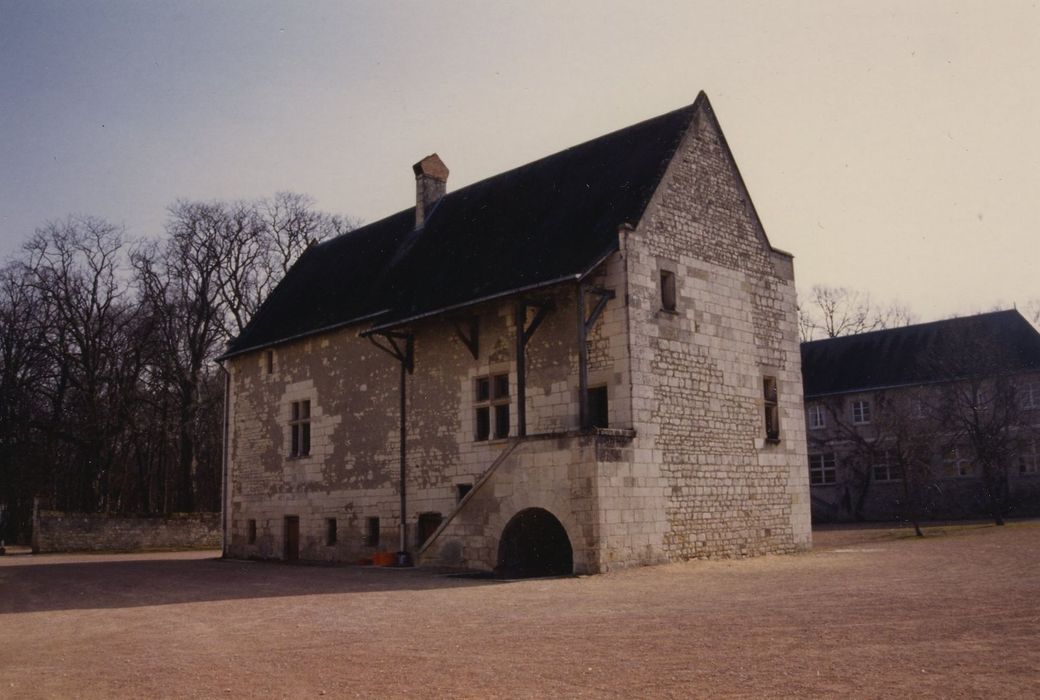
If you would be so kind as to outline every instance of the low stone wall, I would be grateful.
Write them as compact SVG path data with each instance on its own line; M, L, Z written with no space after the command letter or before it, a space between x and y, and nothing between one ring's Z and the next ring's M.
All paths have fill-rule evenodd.
M34 553L91 551L106 552L219 548L221 544L220 513L200 513L172 514L165 516L132 516L38 510L34 514L32 548Z

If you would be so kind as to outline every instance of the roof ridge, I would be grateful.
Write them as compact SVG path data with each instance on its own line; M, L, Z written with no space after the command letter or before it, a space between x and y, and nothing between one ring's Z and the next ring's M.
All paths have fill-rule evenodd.
M985 312L963 316L955 316L948 318L873 330L864 332L837 336L802 342L802 346L831 342L849 340L855 338L861 339L866 337L889 333L904 332L910 330L916 330L931 326L943 325L986 317L1007 314L1012 314L1025 320L1017 309L1012 308Z

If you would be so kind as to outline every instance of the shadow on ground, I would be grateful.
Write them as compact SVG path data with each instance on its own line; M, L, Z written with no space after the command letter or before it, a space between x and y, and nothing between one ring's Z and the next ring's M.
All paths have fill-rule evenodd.
M213 554L196 552L142 555L43 555L0 558L0 615L55 610L106 609L258 598L437 589L498 584L489 579L450 577L431 570L349 566L311 566L221 559Z

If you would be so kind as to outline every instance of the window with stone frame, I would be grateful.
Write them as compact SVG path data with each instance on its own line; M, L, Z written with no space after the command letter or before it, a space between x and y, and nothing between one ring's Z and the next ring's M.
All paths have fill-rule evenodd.
M836 458L834 453L821 453L809 455L809 464L810 486L831 485L836 483Z
M609 427L609 407L608 388L605 386L590 387L587 392L587 404L589 424L595 428L605 428Z
M1040 441L1036 440L1026 440L1023 444L1019 456L1019 473L1022 475L1040 475Z
M333 546L337 544L338 538L338 524L336 518L326 518L326 535L325 542L326 546Z
M311 430L310 421L311 417L309 400L292 402L291 407L290 430L290 457L307 457L310 453L310 440Z
M867 400L857 400L852 402L852 414L853 424L858 425L862 425L871 423L871 403Z
M776 377L764 376L762 383L763 389L764 423L767 441L776 442L780 440L779 406L778 401L778 387Z
M676 311L677 305L676 274L672 270L661 269L659 273L661 301L661 306L662 310L672 312Z
M510 428L510 399L508 374L495 374L476 378L474 386L475 440L484 441L491 439L500 439L508 437Z
M374 547L380 545L380 518L375 516L366 518L366 528L364 544L369 547Z
M1024 409L1036 409L1040 408L1040 382L1032 382L1019 386L1018 390L1020 395L1021 407Z
M808 427L811 429L821 429L826 427L826 422L824 408L821 404L810 404L807 411L808 421Z
M901 470L898 464L898 456L894 450L884 450L876 455L876 461L872 466L872 477L874 481L881 482L887 482L900 481L902 478Z
M947 449L943 456L944 470L947 475L953 477L970 477L975 475L975 466L973 462L969 457L966 449L959 446L954 446Z

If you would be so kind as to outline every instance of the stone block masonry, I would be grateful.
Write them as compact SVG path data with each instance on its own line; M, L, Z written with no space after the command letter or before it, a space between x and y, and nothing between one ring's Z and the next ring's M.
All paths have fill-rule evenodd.
M195 549L217 549L221 546L220 513L171 514L166 516L133 516L53 511L36 509L34 513L32 548L34 553L75 552L123 552Z

